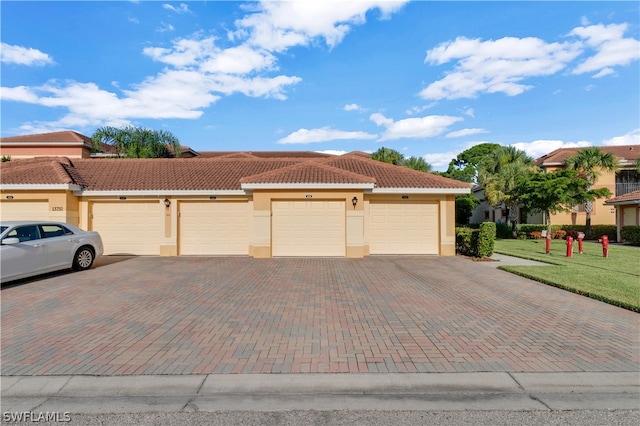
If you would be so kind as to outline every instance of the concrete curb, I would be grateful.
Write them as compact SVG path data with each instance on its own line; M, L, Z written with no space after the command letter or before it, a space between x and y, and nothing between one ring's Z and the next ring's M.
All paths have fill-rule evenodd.
M440 411L463 410L538 410L611 409L640 410L640 372L534 373L482 372L478 373L379 374L275 374L156 376L18 376L2 377L2 411L7 412L15 411L96 413L172 412L332 410L419 410Z

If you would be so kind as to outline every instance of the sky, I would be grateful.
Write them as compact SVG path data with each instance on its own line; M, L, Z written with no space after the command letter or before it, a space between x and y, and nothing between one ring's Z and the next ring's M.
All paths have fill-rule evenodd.
M372 152L384 146L408 156L424 157L436 170L445 170L451 159L472 146L488 142L514 146L537 158L557 148L570 147L640 144L640 1L562 1L544 2L500 1L445 2L368 0L354 1L117 1L1 1L0 5L0 119L2 137L71 129L89 137L98 127L131 125L169 131L183 144L197 151L256 150L308 150L339 154L352 151Z

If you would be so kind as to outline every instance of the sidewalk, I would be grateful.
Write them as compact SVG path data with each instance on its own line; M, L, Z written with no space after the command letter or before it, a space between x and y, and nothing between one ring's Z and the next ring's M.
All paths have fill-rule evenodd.
M333 410L374 410L378 411L405 410L435 411L488 410L522 411L529 410L640 410L640 372L549 373L481 373L369 374L253 374L161 376L2 376L2 412L64 412L88 414L111 413L172 412L277 411L306 410L326 411Z

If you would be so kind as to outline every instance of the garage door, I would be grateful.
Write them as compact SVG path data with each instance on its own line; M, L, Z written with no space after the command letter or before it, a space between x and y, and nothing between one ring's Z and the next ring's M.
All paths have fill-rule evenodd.
M272 206L272 256L345 256L345 201L273 201Z
M155 202L128 202L106 203L96 202L92 204L92 230L98 231L102 238L106 255L107 254L159 255L160 238L164 229L161 225L164 207Z
M438 205L434 203L380 203L370 202L370 254L439 254L438 214Z
M180 203L179 250L180 255L248 255L249 237L249 206L247 202L184 202Z
M42 201L16 201L6 202L0 202L0 217L2 221L17 220L50 220L49 211L49 205L48 201L40 202Z

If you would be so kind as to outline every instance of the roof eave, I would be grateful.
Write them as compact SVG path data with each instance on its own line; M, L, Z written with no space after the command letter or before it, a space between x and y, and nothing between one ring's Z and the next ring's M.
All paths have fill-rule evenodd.
M617 206L629 205L633 205L640 204L640 199L635 199L633 200L617 201L609 202L611 201L607 201L603 204Z
M246 190L277 189L373 189L376 185L373 183L242 183L241 188Z
M241 190L218 190L214 189L208 190L167 190L156 189L152 190L90 190L82 191L77 195L86 196L187 196L192 195L199 196L203 195L212 196L230 196L237 195L242 196L247 195L247 191Z
M0 190L4 190L8 191L15 190L70 190L76 192L82 190L82 186L75 184L0 184Z

